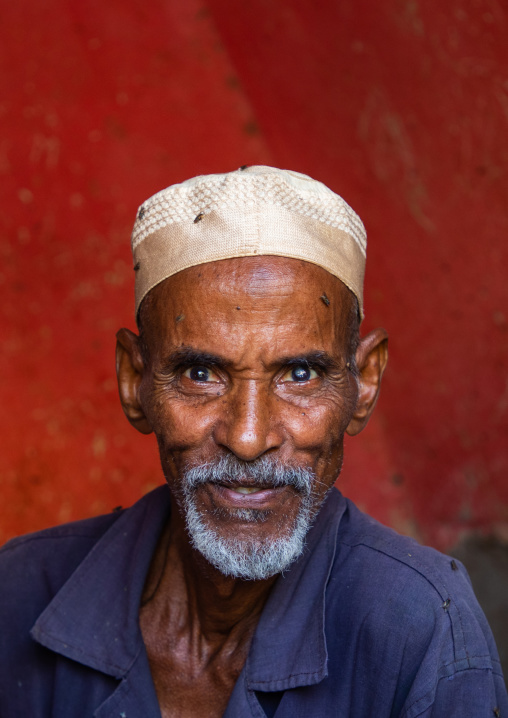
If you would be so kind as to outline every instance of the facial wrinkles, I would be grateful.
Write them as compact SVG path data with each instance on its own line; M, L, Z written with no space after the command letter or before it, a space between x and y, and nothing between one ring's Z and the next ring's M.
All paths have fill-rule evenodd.
M335 443L347 423L351 378L345 367L346 362L344 328L345 291L337 280L318 268L292 260L285 260L285 266L294 267L290 272L278 272L271 268L248 273L241 270L244 260L233 261L234 268L228 261L217 263L212 277L208 267L200 268L202 275L196 280L196 272L190 270L186 282L183 276L169 279L160 289L156 287L156 301L151 312L158 310L160 322L155 333L157 356L163 357L179 346L188 345L200 350L220 354L233 363L228 372L235 387L248 386L254 413L259 397L264 395L272 412L287 436L291 436L291 446L284 444L282 453L289 456L292 450L319 451L329 459L331 451L331 434ZM321 393L314 390L307 394L295 392L293 387L275 386L272 382L277 368L273 363L278 356L303 355L310 350L324 350L338 359L345 369L335 373ZM207 395L205 403L199 398L186 397L187 407L195 412L186 418L185 430L192 438L190 445L197 448L200 430L221 416L227 418L228 412L225 394L218 391ZM162 411L169 417L176 403L181 407L181 398L162 380L157 379L155 390L157 403ZM168 450L178 433L173 428L168 433L162 426ZM325 291L331 304L326 307L320 298ZM209 441L208 428L204 430L202 441ZM314 273L319 280L305 280ZM204 456L213 448L203 446Z
M315 348L315 341L303 346L301 340L303 322L282 317L279 308L258 308L254 310L227 311L217 315L209 321L206 327L196 326L191 322L185 327L178 327L178 341L217 351L231 361L232 370L238 375L249 371L251 376L261 377L264 370L273 368L273 361L277 356L304 353Z
M193 338L207 342L219 336L229 350L243 341L260 346L267 341L280 345L294 342L304 334L312 343L326 344L329 351L336 342L336 330L340 324L340 311L343 301L338 290L340 283L323 270L295 260L284 260L284 272L279 261L274 266L254 265L248 260L273 260L282 258L246 258L238 260L228 260L188 271L188 282L179 281L186 276L172 278L153 291L162 295L164 311L159 313L164 325L157 334L166 336L165 344L181 345ZM302 274L315 273L324 280L319 283L302 281ZM331 306L325 307L319 298L325 288L331 299ZM245 273L245 267L251 267L251 271Z
M187 346L222 356L231 363L227 370L235 380L252 380L270 384L279 366L278 358L302 355L329 347L331 343L320 340L302 341L302 322L281 322L276 319L265 321L261 326L254 322L236 322L233 318L225 316L224 320L220 317L200 331L193 331L192 325L179 328L176 340L168 342L169 347L180 346Z

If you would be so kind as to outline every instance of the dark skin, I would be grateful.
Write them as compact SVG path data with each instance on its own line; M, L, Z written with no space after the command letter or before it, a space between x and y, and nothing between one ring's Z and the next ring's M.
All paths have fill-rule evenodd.
M256 624L276 576L263 580L248 581L225 576L209 564L190 544L180 503L182 470L230 453L247 462L267 454L289 464L312 469L316 477L314 497L316 511L341 471L344 433L355 435L365 426L374 407L387 358L387 334L380 328L362 338L356 351L357 377L350 367L348 325L353 297L340 281L316 265L282 257L248 257L211 263L185 270L154 287L141 310L146 349L143 353L138 336L126 329L118 331L117 358L118 381L123 409L132 425L143 433L156 433L163 470L175 500L170 523L161 536L149 573L140 610L140 623L163 718L198 716L222 717L237 678L245 662ZM286 487L245 494L211 484L196 489L196 505L212 529L224 537L271 541L290 531L302 500L296 489ZM238 507L264 510L266 519L259 523L245 522L227 512Z

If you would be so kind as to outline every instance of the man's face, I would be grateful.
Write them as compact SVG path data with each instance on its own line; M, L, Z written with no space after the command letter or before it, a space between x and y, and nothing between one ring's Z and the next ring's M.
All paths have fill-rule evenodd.
M238 542L261 546L291 534L306 502L308 513L313 514L340 473L343 453L343 436L354 412L359 385L347 366L349 343L348 325L351 314L351 295L341 282L319 267L293 259L273 257L254 257L227 260L193 267L169 278L152 290L142 309L143 332L148 354L138 395L144 416L157 437L164 473L183 515L187 509L190 490L194 509L207 529L231 544ZM312 482L310 499L296 482L274 486L267 472L248 472L262 464L306 471ZM192 489L187 488L189 471L221 460L234 464L233 476L222 480L216 474L199 476Z

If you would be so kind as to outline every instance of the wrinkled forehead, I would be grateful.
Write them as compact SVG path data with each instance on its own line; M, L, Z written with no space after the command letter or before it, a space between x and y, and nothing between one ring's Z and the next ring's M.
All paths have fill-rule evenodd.
M227 326L236 330L249 327L254 342L258 335L265 334L268 324L273 328L282 327L297 333L303 330L320 336L340 334L344 338L348 328L357 316L358 306L355 296L340 280L319 266L300 260L282 257L263 256L226 259L188 268L160 282L145 297L139 310L139 325L143 332L148 332L155 342L167 336L178 342L191 334L196 337L209 332L212 325L218 331Z

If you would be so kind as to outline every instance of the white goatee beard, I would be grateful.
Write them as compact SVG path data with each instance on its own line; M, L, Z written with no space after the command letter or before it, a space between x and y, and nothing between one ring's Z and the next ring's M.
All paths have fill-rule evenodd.
M305 539L317 511L313 509L314 502L313 489L316 483L316 476L308 469L286 466L265 457L251 462L244 462L231 455L204 465L190 468L184 473L182 481L184 510L187 528L193 547L201 553L207 561L225 575L250 580L261 580L283 572L301 555L305 545ZM207 525L206 516L197 509L194 492L198 486L211 482L226 484L243 479L254 481L261 486L279 487L287 485L292 486L302 495L301 504L296 518L284 537L262 542L245 539L225 539ZM266 511L251 509L238 509L231 512L234 517L245 521L262 522L266 517Z

